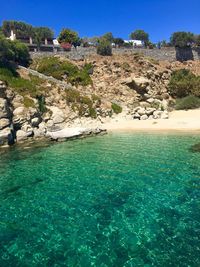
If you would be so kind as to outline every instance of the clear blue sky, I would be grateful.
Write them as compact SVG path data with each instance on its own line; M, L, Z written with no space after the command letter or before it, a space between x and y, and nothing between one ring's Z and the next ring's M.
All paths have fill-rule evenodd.
M103 33L111 31L116 37L120 37L128 39L130 32L136 29L143 29L150 34L150 39L154 42L165 39L169 39L171 33L175 31L190 31L200 34L200 0L69 0L1 0L0 9L0 21L7 20L18 20L26 22L36 26L48 26L54 30L56 36L62 28L67 27L78 31L81 37L88 36L90 37L102 35Z

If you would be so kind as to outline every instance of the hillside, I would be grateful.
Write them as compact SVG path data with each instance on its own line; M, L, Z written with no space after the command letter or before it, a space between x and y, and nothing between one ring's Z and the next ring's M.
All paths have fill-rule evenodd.
M34 59L29 69L21 68L17 69L18 75L1 69L0 74L0 143L3 144L26 140L30 137L39 138L47 136L47 133L61 130L67 127L93 127L101 125L119 116L130 116L134 119L145 120L168 119L168 113L173 107L174 100L169 93L168 84L173 71L179 69L190 69L195 75L200 75L200 66L199 61L190 61L182 63L176 62L170 63L166 61L160 62L136 53L131 55L115 55L111 57L102 57L95 55L90 55L84 60L79 60L73 61L61 56L56 56L52 58L46 58Z

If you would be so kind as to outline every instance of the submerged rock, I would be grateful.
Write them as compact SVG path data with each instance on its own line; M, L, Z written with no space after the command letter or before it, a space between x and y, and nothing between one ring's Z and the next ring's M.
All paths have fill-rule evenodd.
M200 143L198 143L194 145L189 148L189 151L195 153L200 153Z

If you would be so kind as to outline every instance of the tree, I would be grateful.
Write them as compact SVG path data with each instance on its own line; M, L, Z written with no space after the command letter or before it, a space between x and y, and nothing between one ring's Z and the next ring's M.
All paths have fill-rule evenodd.
M38 47L38 49L39 49L41 45L43 40L46 39L53 39L54 34L52 30L47 27L34 27L34 43L35 41Z
M114 45L123 46L124 42L125 41L121 38L114 38L113 42L116 44Z
M58 39L59 43L67 43L71 44L76 43L79 39L78 33L72 30L68 29L63 29L60 33Z
M2 26L2 30L4 34L6 37L10 37L11 31L12 29L16 35L17 38L23 38L34 37L34 28L30 25L23 22L13 21L4 21Z
M99 43L97 47L97 54L104 56L111 56L112 54L112 48L110 42L109 42L102 38L99 42Z
M139 40L144 42L145 46L146 46L149 40L149 34L147 33L143 30L136 30L130 34L130 38L134 40Z
M1 36L0 37L0 63L4 65L6 65L10 63L10 62L14 62L21 65L28 66L30 62L30 57L29 52L27 46L23 44L18 41L13 41L15 42L6 39L5 37Z
M194 42L194 34L190 32L176 32L174 33L173 33L170 39L171 44L176 47L180 48L191 47L191 46Z
M106 41L112 43L114 42L114 38L112 33L110 32L109 32L105 34L100 38L102 38Z
M198 46L200 46L200 35L196 35L195 38L195 44Z

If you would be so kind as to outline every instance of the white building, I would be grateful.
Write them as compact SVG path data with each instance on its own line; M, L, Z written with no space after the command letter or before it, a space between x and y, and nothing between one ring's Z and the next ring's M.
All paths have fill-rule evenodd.
M128 43L133 45L133 47L143 47L144 46L144 42L140 40L124 40L124 43Z

